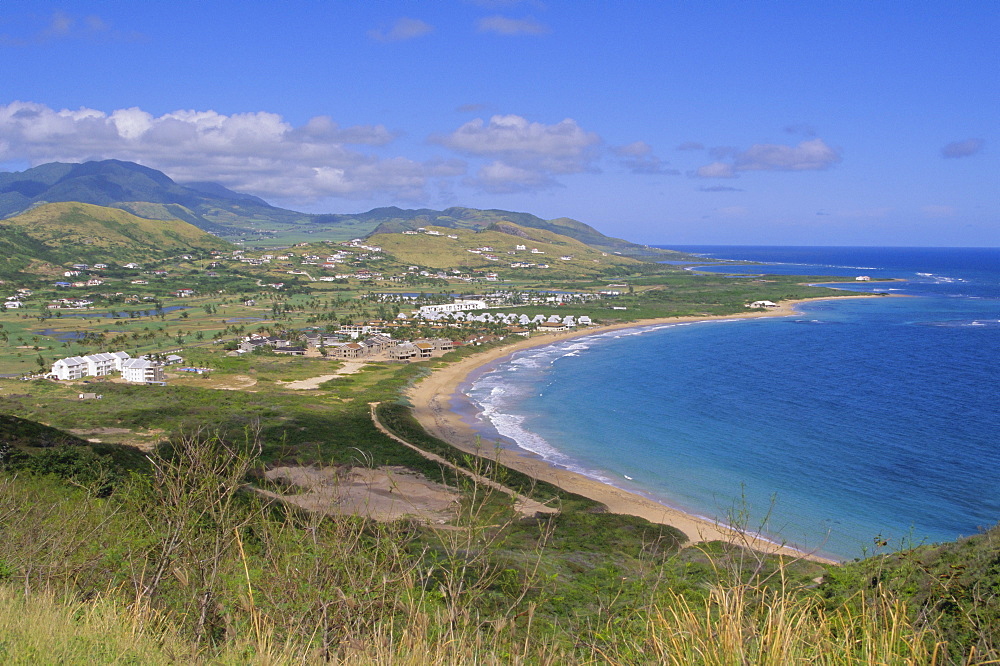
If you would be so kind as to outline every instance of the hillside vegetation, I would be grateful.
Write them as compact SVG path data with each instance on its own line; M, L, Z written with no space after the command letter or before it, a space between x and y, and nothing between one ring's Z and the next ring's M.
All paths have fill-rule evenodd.
M655 260L683 257L678 253L648 247L604 235L589 225L567 218L546 220L527 213L454 207L443 210L384 207L361 213L314 215L278 208L255 196L230 190L216 183L207 182L177 183L164 173L135 163L117 160L77 163L48 163L20 172L0 172L0 218L18 215L42 203L79 202L122 209L144 218L181 220L224 237L277 245L323 240L342 241L374 234L397 233L423 226L437 226L452 229L482 230L499 223L512 223L521 227L539 229L569 237L602 251Z
M135 163L115 160L80 163L48 163L20 172L0 173L0 218L19 214L40 203L79 202L128 210L138 215L146 215L147 204L159 204L153 215L160 216L165 211L173 218L190 222L205 230L219 233L231 231L230 224L253 229L255 224L290 223L308 221L311 216L273 207L258 198L234 192L216 184L194 183L190 186L178 184L161 172Z
M0 248L4 248L4 259L9 269L23 270L31 259L53 264L114 262L123 263L161 258L186 252L202 252L231 248L229 243L188 223L177 220L154 220L138 217L122 210L81 203L53 203L38 206L25 213L0 221Z
M261 446L250 428L245 437L223 438L203 431L174 438L151 454L147 465L130 466L130 458L26 422L10 418L0 421L0 440L16 432L15 457L9 444L0 449L0 637L0 654L6 663L141 663L558 664L986 664L998 656L996 531L955 544L873 558L840 568L791 561L720 543L682 549L676 534L639 519L568 506L556 517L516 518L507 499L482 486L466 485L460 514L448 528L405 521L377 523L350 516L319 516L267 501L246 489L262 482L257 470ZM976 584L953 584L966 574Z
M400 262L443 269L457 266L487 269L509 268L511 263L523 262L549 265L552 271L578 275L599 272L615 266L633 267L641 264L638 260L612 254L590 247L575 239L546 230L524 227L508 222L494 224L481 231L430 226L425 228L440 235L422 233L415 235L388 233L375 234L368 239L368 244L377 245ZM487 247L491 250L474 253L469 251ZM497 259L488 259L488 255Z

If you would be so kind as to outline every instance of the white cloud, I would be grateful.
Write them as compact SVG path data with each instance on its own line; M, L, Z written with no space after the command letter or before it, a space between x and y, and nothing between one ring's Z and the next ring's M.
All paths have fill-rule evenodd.
M513 19L498 15L481 18L477 23L477 27L480 32L490 32L505 36L533 35L535 36L548 33L549 29L532 18L518 19Z
M382 125L341 127L329 117L319 116L296 128L275 113L259 112L225 115L212 111L182 110L156 116L137 108L119 109L108 114L95 109L55 110L39 103L17 102L0 106L0 162L22 160L34 165L54 161L75 162L112 158L137 162L163 171L179 181L215 181L233 189L290 202L307 203L331 196L354 198L391 196L408 199L423 198L429 179L464 175L467 166L460 160L419 162L402 157L382 158L356 150L348 146L384 146L396 136Z
M63 11L55 11L46 21L45 25L38 25L31 33L22 35L0 34L0 47L21 47L43 45L60 40L77 39L132 42L145 40L143 36L136 32L124 32L113 30L109 24L99 16L89 15L80 18Z
M741 152L731 148L713 149L714 154L722 158L731 154L731 162L716 162L699 168L695 173L696 177L709 178L732 178L744 171L806 171L825 170L841 161L840 153L826 144L822 139L817 138L800 142L797 146L789 146L778 144L756 144Z
M491 117L488 123L481 119L469 121L448 135L431 136L430 140L467 156L482 157L494 160L493 164L482 168L475 183L489 191L500 191L497 184L518 183L517 189L540 189L555 185L554 175L572 174L592 170L602 140L596 133L584 131L572 118L550 125L530 121L518 115L496 115ZM502 191L512 191L501 185Z
M467 184L493 194L503 194L548 189L559 185L551 176L539 171L523 168L495 161L480 168L475 178L468 180Z
M694 175L701 178L733 178L737 177L732 165L720 162L716 162L701 167L697 169Z
M622 158L621 162L632 174L644 174L677 175L679 171L672 169L667 169L665 164L660 158L653 154L651 146L644 141L636 141L629 144L611 149L614 154Z
M981 151L986 142L980 138L971 138L961 141L952 142L944 146L941 150L942 156L946 158L958 158L971 156Z
M469 121L447 136L432 137L432 141L439 143L459 152L469 155L498 157L509 163L524 167L532 167L563 174L586 171L595 157L594 148L602 142L596 133L585 131L571 118L552 125L534 122L517 115L494 115L487 123L480 119Z
M408 40L428 34L434 30L432 26L421 20L404 17L399 19L388 29L379 29L371 30L367 33L370 38L380 42L395 42Z
M748 170L788 170L792 171L815 170L824 170L841 160L839 153L825 144L821 138L801 142L795 147L776 144L756 144L745 151L736 155L734 159L736 169L743 171Z

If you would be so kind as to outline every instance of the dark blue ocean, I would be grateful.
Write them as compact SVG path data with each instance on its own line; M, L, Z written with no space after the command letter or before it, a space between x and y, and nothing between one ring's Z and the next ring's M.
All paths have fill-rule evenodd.
M780 318L718 321L638 328L585 337L520 352L480 371L463 389L479 414L471 418L484 434L531 451L556 464L709 518L740 523L777 541L844 559L872 553L878 540L893 548L954 539L993 526L1000 516L1000 249L732 247L670 247L708 257L768 262L765 266L714 269L733 275L768 273L902 278L905 282L855 282L844 287L856 291L885 291L910 298L844 299L803 304L800 315Z

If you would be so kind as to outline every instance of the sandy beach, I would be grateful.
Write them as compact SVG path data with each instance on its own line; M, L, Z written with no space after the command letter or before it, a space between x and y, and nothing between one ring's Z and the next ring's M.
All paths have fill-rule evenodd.
M715 317L699 316L656 319L592 327L528 338L508 346L474 355L435 371L408 391L413 414L430 434L448 442L461 450L490 457L511 468L604 504L611 512L638 516L655 523L669 525L683 531L693 543L717 540L724 540L751 546L757 550L826 562L833 561L811 553L806 553L735 531L722 524L683 512L650 499L606 484L574 472L554 466L534 454L516 449L495 448L477 438L477 433L452 410L451 399L468 375L476 369L524 349L545 345L577 337L628 328L699 321L788 316L797 314L796 305L808 301L830 300L826 298L785 301L777 308ZM855 297L867 298L872 296L865 294Z

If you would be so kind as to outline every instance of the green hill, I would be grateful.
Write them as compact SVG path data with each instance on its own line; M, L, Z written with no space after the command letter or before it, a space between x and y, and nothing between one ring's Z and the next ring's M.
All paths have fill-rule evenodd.
M188 223L177 220L153 220L141 218L121 210L82 203L55 203L38 206L25 213L0 221L0 272L25 271L33 263L42 262L58 265L69 263L115 263L140 262L188 252L201 252L231 248L229 243Z
M314 215L278 208L255 196L232 191L218 184L207 182L177 183L160 171L125 161L105 160L79 164L49 163L21 172L0 173L0 218L16 216L44 203L77 202L121 209L143 218L180 220L221 236L278 245L317 240L341 240L406 231L428 226L481 231L502 223L551 232L574 239L603 252L652 261L687 257L680 253L648 247L605 235L585 223L568 218L546 220L531 214L501 210L454 207L443 210L381 207L363 213Z
M509 269L513 263L545 264L562 274L588 274L615 266L639 264L638 260L601 251L572 238L548 230L525 227L509 222L496 223L481 231L432 226L424 227L429 233L405 234L399 233L378 233L371 236L367 242L378 246L404 264L411 264L441 269L464 267L472 269Z
M115 160L105 160L79 164L49 163L21 172L0 173L0 218L19 214L41 203L80 202L126 210L138 215L181 219L213 233L233 233L263 225L308 222L312 216L271 206L259 198L234 192L214 183L193 183L189 186L176 183L162 172L130 162Z
M546 220L530 214L493 209L484 210L460 207L452 207L440 212L428 209L406 210L396 208L385 208L375 209L353 219L381 220L371 234L394 233L429 226L435 226L456 229L484 230L501 223L511 223L522 227L547 231L574 239L601 251L650 260L662 260L680 257L680 253L648 247L605 235L587 224L568 218Z

